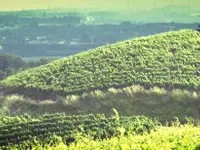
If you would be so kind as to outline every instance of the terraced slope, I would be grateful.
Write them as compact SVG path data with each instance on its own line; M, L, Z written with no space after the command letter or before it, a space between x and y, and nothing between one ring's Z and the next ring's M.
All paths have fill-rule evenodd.
M6 91L13 92L38 94L39 92L56 93L65 95L75 93L81 93L86 91L90 91L94 89L105 89L108 87L121 87L136 84L144 85L145 87L158 86L168 88L185 88L195 90L200 89L200 33L192 30L181 30L179 31L174 31L151 36L139 38L101 47L85 52L52 62L46 65L19 73L19 74L12 76L0 82L0 83Z

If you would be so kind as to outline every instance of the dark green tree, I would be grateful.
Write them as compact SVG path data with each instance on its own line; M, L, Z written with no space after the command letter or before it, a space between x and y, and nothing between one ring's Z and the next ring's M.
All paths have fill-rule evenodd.
M10 75L14 74L14 73L19 71L21 67L22 68L23 68L25 64L25 62L20 56L16 56L11 54L0 54L0 80Z
M200 33L200 23L197 28L197 32L198 30Z

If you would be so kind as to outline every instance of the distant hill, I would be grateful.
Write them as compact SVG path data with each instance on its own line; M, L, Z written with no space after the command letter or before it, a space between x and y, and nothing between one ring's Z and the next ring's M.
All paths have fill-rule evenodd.
M199 2L196 0L189 0L191 1L185 0L167 0L163 1L157 0L147 0L149 1L143 0L111 0L107 1L99 0L92 1L94 0L87 0L83 1L79 0L59 0L55 1L43 0L28 0L30 1L26 2L23 0L14 1L12 0L8 0L3 2L4 5L0 5L0 9L5 11L18 10L40 9L46 9L48 8L60 10L58 8L62 9L66 8L71 9L84 9L88 10L88 9L109 10L137 10L135 11L141 10L145 10L152 9L157 7L172 6L180 6L180 7L184 5L189 6L193 8L199 8L198 6Z
M63 95L81 93L97 89L103 90L112 87L122 88L129 85L138 84L142 85L146 88L156 86L163 87L167 89L177 88L193 90L200 89L200 33L192 30L181 30L179 31L173 31L146 37L138 38L117 43L112 45L108 45L84 52L59 60L51 62L46 65L25 71L13 76L11 76L0 82L5 91L9 93L23 93L27 95L38 96L51 96L51 94L59 94Z

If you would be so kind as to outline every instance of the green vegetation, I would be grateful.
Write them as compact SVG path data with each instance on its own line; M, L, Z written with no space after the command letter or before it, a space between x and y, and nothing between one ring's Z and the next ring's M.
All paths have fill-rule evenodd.
M44 57L37 60L25 60L19 56L18 56L11 54L0 54L0 80L1 80L11 75L15 74L24 70L26 70L35 67L46 64L52 61L58 59L56 58L44 58Z
M59 60L49 63L46 65L22 72L16 75L8 77L8 78L0 82L6 92L13 92L24 93L28 95L39 96L53 94L66 95L76 93L82 93L86 91L91 91L97 89L106 89L110 87L121 87L136 84L142 85L146 88L157 86L169 89L176 88L195 90L199 90L200 80L199 76L200 58L200 32L189 30L181 30L136 39L122 42L116 44L104 46Z
M40 115L48 113L60 113L64 112L67 114L74 114L78 115L81 114L100 113L104 114L108 116L112 114L111 110L113 107L117 109L120 114L124 116L141 115L152 117L156 117L159 121L163 123L174 119L174 117L178 117L182 123L186 117L191 117L195 119L199 119L200 113L200 96L198 92L193 92L185 90L175 89L168 91L162 88L155 87L148 90L141 86L131 86L129 87L122 88L120 89L110 88L106 91L97 90L86 93L86 92L80 95L70 95L63 97L57 96L55 101L49 100L38 101L21 95L16 95L0 96L0 113L5 113L11 115L20 115L24 113L35 115Z
M147 3L143 1L135 5L129 0L122 5L118 3L114 6L111 0L98 6L102 9L61 9L0 12L0 28L1 32L0 43L0 53L6 52L16 54L20 53L20 56L63 56L78 52L107 43L114 43L134 36L151 35L146 37L138 38L104 46L58 60L54 58L42 58L38 60L26 60L12 54L0 54L0 150L21 150L25 149L36 150L48 149L53 150L102 149L109 150L140 150L185 149L200 150L200 144L200 36L200 32L187 29L178 31L171 31L186 28L194 29L198 20L199 10L194 4L196 0L191 0L190 4L183 0L181 5L176 2L167 1L161 3L157 1ZM25 4L15 6L14 10L27 6ZM150 34L171 30L170 32L154 35ZM80 3L81 8L85 8L85 2ZM75 3L71 2L66 7L70 7ZM58 3L58 1L48 3L52 5ZM154 23L142 24L146 22ZM96 0L97 4L101 1ZM113 9L108 8L112 5Z
M173 126L169 127L160 126L160 127L157 126L155 130L148 134L145 133L141 135L133 134L129 134L125 136L123 135L119 135L116 137L109 138L102 140L94 140L88 136L82 136L80 135L76 136L76 143L72 143L68 145L63 141L61 137L55 135L51 137L51 142L49 143L41 144L41 141L37 140L31 141L27 141L20 144L10 145L5 148L15 150L21 149L44 150L42 149L53 150L75 150L79 149L86 150L91 150L93 149L98 150L102 149L107 150L145 150L152 149L157 150L164 149L166 150L177 149L198 150L200 147L200 126L194 126L191 124L181 125L177 121Z
M155 125L154 121L143 116L131 117L119 117L117 112L115 109L115 116L107 118L103 115L95 115L89 114L91 115L68 116L64 114L52 114L35 117L32 117L26 114L27 115L12 117L2 116L0 122L0 144L2 147L14 144L19 144L25 141L34 141L34 137L42 143L47 143L51 142L51 138L54 135L61 136L63 141L67 144L69 144L76 141L76 136L80 135L85 136L89 136L95 140L102 140L106 138L109 138L121 135L134 134L139 134L150 133L154 128L155 130Z
M80 149L117 149L121 150L148 149L192 149L196 150L200 149L200 127L199 125L200 95L198 91L200 88L200 51L200 32L189 30L181 30L176 32L171 32L145 37L135 39L101 47L89 51L51 62L41 66L18 73L3 80L0 83L2 90L0 94L0 149L33 149L37 150L48 149L61 150L67 149L71 150ZM1 55L1 66L4 73L9 69L13 70L12 73L23 70L20 66L24 66L25 61L16 56L8 55ZM19 93L14 95L6 95L10 93ZM157 119L151 119L144 116L152 117ZM43 58L39 62L46 62ZM33 66L37 64L32 63ZM44 101L37 101L39 99Z
M149 134L143 135L133 135L126 137L108 139L103 141L91 141L87 139L83 138L78 144L73 144L68 147L64 147L69 149L70 150L83 149L81 150L95 149L99 149L103 148L105 150L148 150L152 149L156 150L165 149L165 150L178 149L197 150L200 148L200 144L199 142L200 138L200 134L199 127L195 127L188 125L184 125L186 126L176 127L164 127L158 128L158 130ZM62 143L59 144L57 148L61 147Z

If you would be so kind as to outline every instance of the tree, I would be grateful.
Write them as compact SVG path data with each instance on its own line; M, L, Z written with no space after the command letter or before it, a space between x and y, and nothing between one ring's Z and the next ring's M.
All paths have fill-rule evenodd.
M200 32L200 23L197 28L197 31Z
M1 80L9 76L17 73L24 70L35 67L46 64L54 60L59 59L57 58L41 58L38 60L23 60L20 56L16 56L12 54L0 54L0 80Z
M24 60L21 57L10 54L0 54L0 80L10 75L11 75L20 70L21 67L22 69L25 64Z

